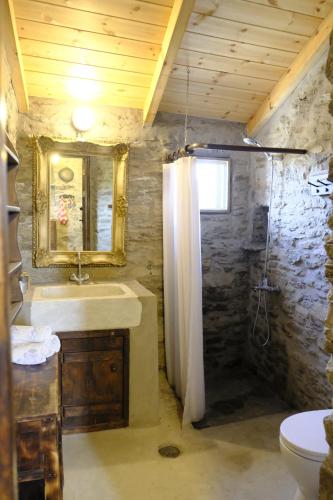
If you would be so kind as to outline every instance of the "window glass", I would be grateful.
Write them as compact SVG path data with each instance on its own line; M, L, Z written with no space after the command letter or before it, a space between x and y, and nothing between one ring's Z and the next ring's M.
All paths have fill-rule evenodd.
M203 211L226 212L230 210L230 161L223 159L211 159L197 158L197 169L199 193L199 202L200 210Z

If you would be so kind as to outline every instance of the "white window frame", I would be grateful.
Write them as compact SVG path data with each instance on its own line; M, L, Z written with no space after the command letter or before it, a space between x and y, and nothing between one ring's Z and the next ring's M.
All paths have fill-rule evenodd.
M201 209L200 207L200 213L203 214L223 214L230 213L231 211L231 200L232 178L231 171L232 169L231 158L227 158L221 157L217 158L207 157L202 156L200 157L196 157L197 162L198 161L203 160L216 161L214 162L222 161L227 163L228 165L228 184L227 205L227 209L219 209L221 210L213 209L207 209L205 208ZM199 192L200 190L200 186L198 186Z

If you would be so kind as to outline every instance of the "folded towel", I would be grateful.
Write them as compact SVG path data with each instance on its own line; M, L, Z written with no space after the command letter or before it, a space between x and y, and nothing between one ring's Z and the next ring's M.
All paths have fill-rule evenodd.
M42 342L46 340L51 337L52 333L52 328L49 326L42 326L38 327L13 325L11 328L11 341L13 345L25 343L36 342Z
M34 365L44 363L46 359L59 351L61 346L59 338L53 334L43 342L33 342L16 344L12 344L12 362L17 364L28 365Z

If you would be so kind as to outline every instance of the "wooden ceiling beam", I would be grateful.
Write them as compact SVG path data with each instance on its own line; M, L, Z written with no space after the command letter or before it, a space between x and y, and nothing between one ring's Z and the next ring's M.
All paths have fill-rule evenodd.
M11 77L19 111L22 112L27 112L29 108L28 94L24 74L22 59L16 25L15 15L12 0L0 0L0 12L4 19L3 26L6 27L3 42L6 50L6 54L11 72Z
M191 14L194 6L194 0L175 0L163 40L160 53L156 64L151 84L145 103L143 114L143 121L144 125L151 125L154 120L171 72L179 48Z
M249 135L256 134L261 127L268 121L275 112L290 95L304 77L309 70L319 59L323 54L327 47L327 42L333 27L333 8L327 17L323 21L316 32L298 54L286 73L280 79L273 88L271 92L248 122L246 128Z

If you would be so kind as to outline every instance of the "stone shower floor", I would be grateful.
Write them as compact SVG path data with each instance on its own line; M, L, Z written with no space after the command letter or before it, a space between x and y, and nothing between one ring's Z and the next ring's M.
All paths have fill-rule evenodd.
M217 379L211 380L206 382L206 414L204 419L193 426L197 429L203 429L209 427L231 423L286 411L293 412L289 405L278 397L274 393L266 383L250 372L245 371L237 376L229 374L222 375Z

